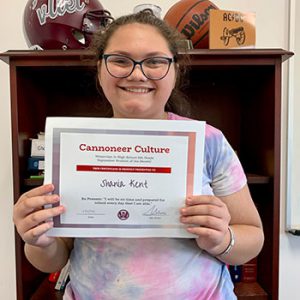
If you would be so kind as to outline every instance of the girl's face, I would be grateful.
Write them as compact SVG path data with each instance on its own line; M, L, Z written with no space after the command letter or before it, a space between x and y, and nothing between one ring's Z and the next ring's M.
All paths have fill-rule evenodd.
M103 59L98 63L99 77L99 81L105 95L113 109L114 117L121 118L166 119L166 114L164 110L165 105L175 85L176 78L175 63L171 64L168 74L162 80L149 80L142 72L139 65L137 65L131 75L125 78L116 78L110 75L107 70ZM157 56L173 58L173 56L164 37L159 33L157 29L149 25L135 23L126 25L117 29L111 37L105 50L105 54L121 54L129 57L136 61L140 61L146 58Z

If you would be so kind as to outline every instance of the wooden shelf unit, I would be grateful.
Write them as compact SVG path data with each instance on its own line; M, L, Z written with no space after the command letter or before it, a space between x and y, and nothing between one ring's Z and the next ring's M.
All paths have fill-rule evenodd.
M262 288L267 294L268 299L278 299L279 231L280 161L281 92L281 83L282 63L294 53L279 49L242 49L238 50L190 50L191 59L190 82L184 91L189 95L192 108L192 118L205 120L210 124L221 129L237 153L248 176L250 189L263 221L266 239L263 249L258 258L258 279L250 299L255 299L255 291L257 286ZM48 50L46 51L10 51L0 54L0 58L10 65L11 105L13 159L14 199L17 200L20 194L31 187L23 183L27 176L26 165L30 150L29 138L44 130L46 116L105 116L95 82L95 67L91 59L93 54L85 50ZM23 254L23 243L16 233L17 296L19 300L29 299L32 295L50 288L45 282L46 275L39 272L29 265ZM236 287L237 293L242 289ZM240 299L244 299L241 294Z

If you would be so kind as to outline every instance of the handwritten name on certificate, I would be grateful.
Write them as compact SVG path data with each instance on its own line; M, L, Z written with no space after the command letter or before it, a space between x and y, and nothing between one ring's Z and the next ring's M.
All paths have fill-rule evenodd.
M48 233L49 236L89 237L173 237L190 238L195 236L187 232L184 225L180 221L180 208L184 206L187 195L201 194L205 129L205 122L188 120L140 120L97 118L47 118L45 134L45 183L53 183L55 187L54 193L60 194L60 204L66 207L66 213L53 218L54 226Z

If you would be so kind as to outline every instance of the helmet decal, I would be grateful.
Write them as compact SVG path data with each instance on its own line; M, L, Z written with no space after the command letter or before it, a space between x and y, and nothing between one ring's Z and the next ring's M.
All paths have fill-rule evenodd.
M23 29L26 42L29 47L33 47L38 46L42 49L83 49L89 46L92 40L94 33L98 30L103 30L113 19L109 11L106 11L99 0L27 0L23 16Z
M82 0L48 0L48 4L42 4L40 8L36 8L37 1L35 0L32 3L32 8L37 10L36 11L37 15L40 25L45 25L47 21L47 17L53 20L57 18L59 16L63 16L67 13L71 14L77 12L83 11L86 5ZM55 1L56 3L56 8L55 5Z

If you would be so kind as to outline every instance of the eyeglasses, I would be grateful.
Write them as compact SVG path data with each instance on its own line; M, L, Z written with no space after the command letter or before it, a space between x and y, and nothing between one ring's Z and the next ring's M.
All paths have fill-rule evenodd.
M110 75L116 78L125 78L131 75L135 69L136 65L139 65L144 76L151 80L161 80L167 75L170 68L171 63L175 62L175 58L161 57L152 57L146 58L140 61L136 61L126 56L117 54L103 54L102 57L105 61L106 68Z

